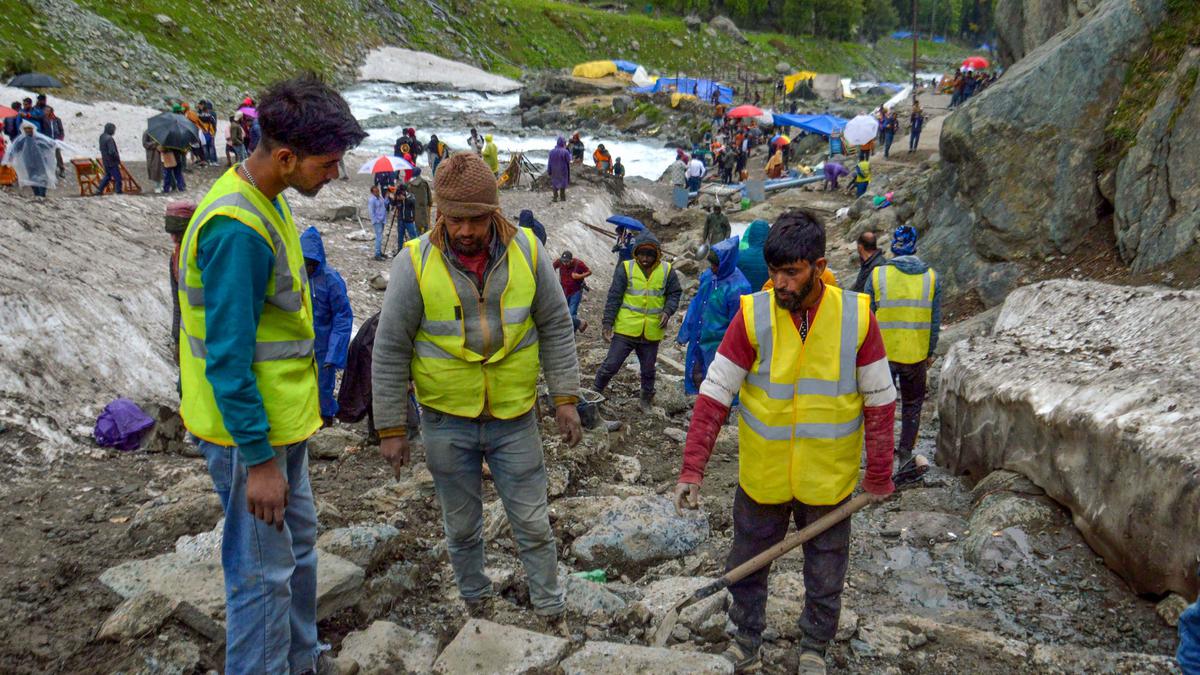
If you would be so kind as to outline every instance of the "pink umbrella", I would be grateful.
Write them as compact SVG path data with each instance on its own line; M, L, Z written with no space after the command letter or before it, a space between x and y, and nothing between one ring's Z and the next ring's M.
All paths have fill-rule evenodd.
M245 117L253 118L257 118L258 114L255 107L248 106L243 106L238 109Z
M763 115L763 111L758 107L751 105L742 105L734 108L729 111L726 116L732 118L738 118L759 117Z

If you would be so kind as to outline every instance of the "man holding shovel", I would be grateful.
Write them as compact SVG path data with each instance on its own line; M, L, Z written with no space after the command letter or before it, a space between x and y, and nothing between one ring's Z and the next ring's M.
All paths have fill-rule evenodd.
M847 501L857 484L864 436L868 459L863 488L877 502L892 492L894 389L880 331L866 296L825 285L819 278L826 267L824 226L810 213L798 210L784 213L771 229L763 249L774 289L744 296L702 384L687 437L682 471L674 495L677 508L697 508L704 469L735 394L740 397L739 444L739 484L733 503L734 539L726 565L730 570L783 540L791 519L802 529ZM847 518L804 543L805 607L799 624L803 632L798 673L825 674L825 649L836 633L849 554L850 522ZM739 630L724 655L741 673L758 667L765 620L769 564L728 587L734 600L729 615Z

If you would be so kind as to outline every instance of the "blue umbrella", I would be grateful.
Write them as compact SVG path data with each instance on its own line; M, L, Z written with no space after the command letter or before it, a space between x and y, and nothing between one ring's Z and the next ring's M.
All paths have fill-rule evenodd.
M619 226L632 231L640 231L645 230L645 226L638 220L628 216L620 215L615 215L608 218L606 222Z

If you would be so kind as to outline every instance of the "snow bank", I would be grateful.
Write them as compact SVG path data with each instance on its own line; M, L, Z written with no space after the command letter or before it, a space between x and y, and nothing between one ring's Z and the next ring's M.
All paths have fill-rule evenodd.
M386 47L370 52L359 72L359 79L391 82L404 84L419 83L444 85L462 90L504 93L519 90L522 86L519 82L500 76L491 74L473 66L453 61L428 53L393 47Z

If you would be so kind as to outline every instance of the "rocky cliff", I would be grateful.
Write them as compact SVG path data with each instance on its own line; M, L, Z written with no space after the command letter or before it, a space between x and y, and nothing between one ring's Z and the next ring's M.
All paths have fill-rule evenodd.
M1130 64L1144 52L1167 14L1166 0L1104 0L1090 14L1035 49L1009 69L1001 80L947 119L940 138L941 161L917 207L916 227L927 235L923 248L955 292L973 288L987 306L997 305L1021 280L1023 264L1055 253L1072 254L1083 242L1112 241L1103 219L1114 209L1099 189L1096 177L1105 149L1106 125L1124 93ZM1162 189L1154 185L1141 192L1134 186L1167 175L1172 161L1160 150L1134 156L1126 171L1124 195L1143 195L1144 210L1156 208L1164 225L1153 229L1148 246L1157 262L1180 246L1161 243L1189 222L1178 210L1162 206ZM1145 132L1148 144L1167 135L1185 138L1196 129L1188 116L1164 112L1165 122ZM1129 225L1128 246L1133 246L1142 225ZM1177 180L1171 189L1191 195ZM1161 105L1174 111L1173 98ZM1116 209L1127 208L1118 194ZM1185 70L1179 81L1189 81Z
M996 39L1000 60L1005 66L1009 66L1023 58L1035 48L1075 23L1099 4L1099 0L995 0L994 19L997 35Z

